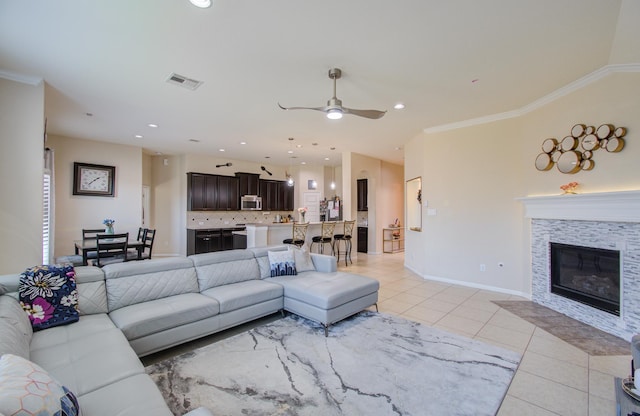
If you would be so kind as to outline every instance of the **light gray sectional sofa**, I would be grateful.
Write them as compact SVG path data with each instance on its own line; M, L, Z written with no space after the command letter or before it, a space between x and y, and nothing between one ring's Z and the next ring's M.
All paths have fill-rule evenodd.
M377 303L379 283L374 279L337 271L335 256L311 254L311 266L296 276L270 277L268 250L287 250L285 246L269 248L218 252L178 258L167 258L108 265L101 269L93 267L76 267L76 282L78 287L80 320L75 323L33 332L28 319L17 301L19 275L0 276L0 283L10 292L0 297L0 356L6 353L21 356L37 364L77 395L83 416L101 415L138 416L171 414L154 383L146 374L138 357L146 355L280 311L285 310L322 323L326 329L332 324ZM196 409L190 415L211 414L205 409Z

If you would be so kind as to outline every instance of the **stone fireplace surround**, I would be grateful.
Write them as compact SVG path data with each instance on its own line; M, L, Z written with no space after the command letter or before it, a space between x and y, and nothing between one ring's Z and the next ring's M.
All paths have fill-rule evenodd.
M634 335L640 333L640 191L618 191L586 194L524 197L518 199L525 205L525 217L531 220L532 301L557 311L606 332L628 340ZM620 251L621 265L621 316L619 317L550 292L550 242L614 250Z

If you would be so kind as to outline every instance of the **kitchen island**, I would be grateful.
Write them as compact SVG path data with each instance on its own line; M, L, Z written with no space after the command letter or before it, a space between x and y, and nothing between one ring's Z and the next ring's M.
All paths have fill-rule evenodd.
M250 223L246 224L247 240L247 248L269 246L282 244L283 240L288 238L292 238L292 231L293 223ZM305 244L309 247L314 236L321 236L322 222L311 222L308 227L305 240ZM344 221L336 221L336 226L333 234L340 234L344 233Z

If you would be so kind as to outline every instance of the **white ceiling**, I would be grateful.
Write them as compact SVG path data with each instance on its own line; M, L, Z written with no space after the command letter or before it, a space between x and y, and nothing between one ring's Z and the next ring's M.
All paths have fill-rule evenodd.
M198 9L185 0L0 0L0 71L42 78L46 81L46 110L48 134L142 146L147 151L169 154L197 153L287 166L290 136L303 148L295 148L296 163L339 164L341 151L349 150L402 165L402 145L426 128L517 109L609 63L622 0L323 0L215 0L211 9ZM316 111L283 111L276 105L323 107L332 94L332 83L326 72L334 66L344 70L337 86L337 96L349 108L389 110L383 118L376 121L347 115L341 120L329 120ZM205 82L194 92L164 82L172 72ZM401 111L392 109L396 102L404 102L407 108ZM148 128L147 123L158 123L159 128Z

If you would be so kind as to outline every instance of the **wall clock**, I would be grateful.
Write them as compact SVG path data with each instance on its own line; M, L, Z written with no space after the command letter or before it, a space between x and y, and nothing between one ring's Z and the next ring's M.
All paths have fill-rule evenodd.
M73 195L107 196L114 197L115 171L115 166L110 166L74 162L74 172Z

